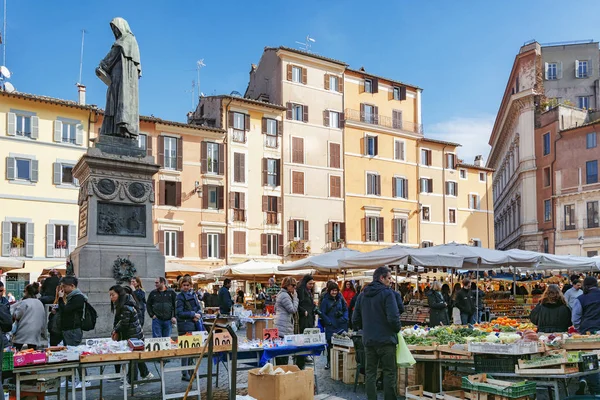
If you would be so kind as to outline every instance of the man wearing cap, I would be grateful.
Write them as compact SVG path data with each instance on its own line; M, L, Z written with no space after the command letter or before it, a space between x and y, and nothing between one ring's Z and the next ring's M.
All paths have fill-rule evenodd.
M583 280L583 294L578 297L572 304L572 323L579 333L584 334L588 332L593 333L600 330L600 291L598 288L598 282L596 278L589 276ZM600 394L600 374L593 374L585 376L585 379L580 380L579 388L576 394L583 395L585 391L586 385L591 395Z

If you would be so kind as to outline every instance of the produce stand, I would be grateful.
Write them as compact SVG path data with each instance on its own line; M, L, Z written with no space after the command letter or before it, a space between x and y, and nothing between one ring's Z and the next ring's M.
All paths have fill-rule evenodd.
M35 381L39 379L48 379L65 377L70 378L71 382L72 398L75 399L75 372L80 363L77 362L71 362L73 363L59 364L53 364L35 365L19 367L13 370L16 380L16 398L21 399L21 383L24 381ZM65 398L68 399L68 389L65 387ZM60 399L60 385L58 391L58 396Z

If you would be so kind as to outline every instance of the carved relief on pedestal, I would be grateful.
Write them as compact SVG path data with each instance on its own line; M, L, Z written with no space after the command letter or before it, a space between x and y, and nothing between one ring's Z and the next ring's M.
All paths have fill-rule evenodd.
M98 215L97 213L98 226L97 233L100 235L125 236L146 237L146 209L145 205L137 205L118 203L98 202Z

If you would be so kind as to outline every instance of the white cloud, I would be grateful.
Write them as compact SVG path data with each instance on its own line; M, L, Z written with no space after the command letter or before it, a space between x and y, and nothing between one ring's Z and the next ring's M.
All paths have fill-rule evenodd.
M476 155L483 155L485 164L490 150L488 143L496 116L488 115L473 117L454 117L448 120L426 126L425 136L430 138L459 143L463 146L458 149L458 158L462 159L466 163L472 164Z

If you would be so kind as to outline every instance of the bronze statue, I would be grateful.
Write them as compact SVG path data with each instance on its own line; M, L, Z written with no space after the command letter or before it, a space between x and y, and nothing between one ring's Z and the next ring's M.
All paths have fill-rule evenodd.
M96 75L108 86L105 112L100 135L116 136L133 139L137 138L139 131L139 92L138 81L141 76L141 68L139 48L136 39L125 19L118 17L112 20L110 25L116 39L109 52L96 69Z

